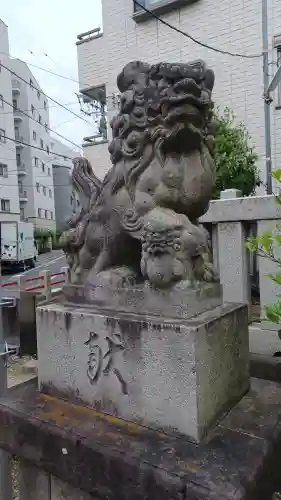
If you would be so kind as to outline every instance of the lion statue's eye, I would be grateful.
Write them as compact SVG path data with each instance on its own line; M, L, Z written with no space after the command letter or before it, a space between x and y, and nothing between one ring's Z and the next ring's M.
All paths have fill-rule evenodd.
M176 240L173 245L174 250L177 251L181 250L182 246L182 244L180 240Z

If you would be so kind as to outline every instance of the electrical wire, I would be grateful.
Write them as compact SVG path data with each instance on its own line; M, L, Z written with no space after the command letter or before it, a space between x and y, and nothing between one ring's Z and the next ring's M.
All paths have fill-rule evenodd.
M66 141L78 148L82 150L81 146L80 146L64 136L60 134L54 130L52 128L41 123L33 117L23 111L19 108L15 109L12 103L7 102L2 96L1 100L8 105L13 108L14 108L15 111L18 111L41 126L47 131L47 130L55 134Z
M49 69L34 64L19 58L10 56L8 53L2 52L0 50L0 54L4 54L14 60L18 60L26 64L41 70L47 73L49 73L60 78L71 81L78 84L79 86L83 83L83 86L87 87L91 84L89 83L82 82L71 77L66 76L59 73L57 73ZM116 94L111 94L106 97L106 99L107 99L111 97L116 97ZM38 90L43 93L39 88ZM64 104L67 105L69 104Z
M9 140L17 144L17 145L21 145L21 144L32 148L38 150L45 151L43 152L47 153L45 149L38 146L35 146L23 141L14 139L9 137L5 135L5 139ZM65 158L72 160L74 159L70 157L69 156L58 153L52 152L52 154L58 157Z
M12 114L15 112L13 111L5 111L7 112L0 111L0 116L5 115ZM76 105L80 103L77 101L74 102L64 103L65 106ZM35 111L44 110L45 110L45 107L38 107L40 108L35 108ZM59 105L53 104L55 105L48 106L48 109L51 109L56 107ZM22 111L29 112L32 110L30 109L26 109ZM0 99L0 103L1 101L3 99Z
M264 55L262 53L258 54L244 54L232 52L214 47L197 39L188 33L172 25L158 16L153 12L145 7L137 0L133 0L135 5L136 5L164 25L193 41L195 43L203 47L218 53L235 57L243 58L248 59L253 59L260 58Z
M64 105L44 92L43 93L42 89L38 88L33 85L33 89L42 94L48 99L64 109L70 113L77 117L83 121L88 125L94 127L94 124L89 122L82 117L73 111L69 109ZM28 82L23 78L15 72L13 71L1 62L1 67L5 69L25 83L26 85L30 85L30 83Z

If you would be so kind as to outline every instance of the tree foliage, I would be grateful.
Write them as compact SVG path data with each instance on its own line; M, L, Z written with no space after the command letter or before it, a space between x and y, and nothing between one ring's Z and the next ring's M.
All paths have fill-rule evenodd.
M235 121L235 117L231 110L226 108L221 116L218 111L215 112L216 128L214 143L214 155L217 167L217 176L216 187L213 198L219 198L220 191L227 189L235 188L240 190L244 196L248 196L254 193L256 186L260 184L260 180L257 165L257 156L250 144L250 137L244 125Z

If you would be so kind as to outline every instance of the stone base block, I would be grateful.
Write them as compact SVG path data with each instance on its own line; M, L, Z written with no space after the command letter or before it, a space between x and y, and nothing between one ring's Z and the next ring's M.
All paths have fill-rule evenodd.
M91 309L62 305L54 303L37 307L38 352L39 360L38 369L40 391L81 401L95 409L145 426L171 433L180 433L198 442L226 411L230 410L249 388L249 360L247 307L242 305L225 305L187 320L174 320L157 317Z
M231 500L273 500L275 492L281 492L280 462L281 458L281 434L280 413L281 389L280 384L252 379L251 389L232 410L208 435L201 443L195 444L184 438L179 439L175 436L165 434L103 414L82 405L70 403L38 392L32 382L9 391L5 398L0 398L0 446L12 454L22 458L21 465L26 464L25 477L26 494L22 500L97 500Z

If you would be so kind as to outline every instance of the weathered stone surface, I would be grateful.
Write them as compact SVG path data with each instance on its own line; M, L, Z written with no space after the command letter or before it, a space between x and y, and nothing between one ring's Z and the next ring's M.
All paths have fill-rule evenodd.
M80 400L93 407L119 417L169 432L181 433L196 441L200 440L211 426L242 397L249 387L249 368L248 327L246 306L227 305L208 311L188 320L182 320L91 309L54 304L48 304L37 308L38 350L39 363L38 370L40 388L52 394L62 394L68 398Z
M80 284L100 282L120 286L146 281L158 288L169 287L182 280L195 281L214 281L215 277L209 257L208 235L197 223L198 218L206 212L215 184L216 167L212 156L214 130L212 92L214 84L214 73L202 60L187 63L162 63L150 65L140 61L133 61L126 65L116 80L121 95L119 113L111 122L113 138L109 148L113 165L102 182L96 178L88 161L82 158L74 160L73 184L81 196L81 213L73 217L61 239L71 271L71 281Z
M51 493L50 500L95 500L93 496L86 492L82 492L82 491L75 488L53 476L51 478ZM38 495L38 500L41 499Z
M40 468L29 463L21 459L19 466L20 470L20 500L51 500L51 485L50 478L49 474L45 472Z
M185 439L165 434L100 413L88 408L39 393L33 383L10 391L6 397L0 400L0 446L12 453L22 457L65 482L102 500L153 500L160 498L164 500L271 500L274 491L281 491L280 461L281 457L281 435L280 412L281 390L280 384L252 379L251 390L203 441L196 445Z
M104 286L92 286L78 287L71 285L66 285L63 290L63 295L73 307L89 305L98 308L109 309L115 311L137 314L150 315L171 318L184 319L188 319L208 310L214 309L222 304L222 300L221 287L219 283L202 283L193 288L188 286L183 282L170 289L155 290L150 285L142 285L124 288L119 288Z

